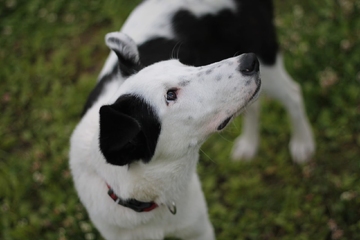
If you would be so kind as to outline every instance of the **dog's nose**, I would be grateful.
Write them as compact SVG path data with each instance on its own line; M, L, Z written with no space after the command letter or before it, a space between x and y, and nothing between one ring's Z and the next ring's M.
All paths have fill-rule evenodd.
M245 53L247 54L243 54L240 60L240 64L239 68L240 72L244 75L252 75L258 72L259 72L259 63L258 59L254 53Z

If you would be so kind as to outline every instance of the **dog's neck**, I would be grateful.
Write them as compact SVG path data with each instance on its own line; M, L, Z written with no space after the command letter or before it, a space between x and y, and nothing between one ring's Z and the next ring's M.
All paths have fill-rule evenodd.
M105 167L100 167L95 170L97 173L104 181L104 187L107 182L119 197L126 199L132 198L141 201L149 202L150 201L154 201L161 204L167 204L172 201L176 201L184 193L196 174L196 166L198 159L198 147L189 150L185 156L181 156L168 158L165 154L155 154L151 161L145 164L141 161L137 161L129 165L123 166L122 167L106 164ZM104 160L100 152L98 162L103 162Z
M152 196L152 198L156 198L161 202L172 201L184 192L191 180L192 176L196 171L196 166L198 159L198 154L197 152L182 158L171 159L171 163L168 158L156 158L151 160L153 161L147 164L140 163L135 166L130 166L129 172L132 176L132 181L134 184L133 193L131 194L141 197Z

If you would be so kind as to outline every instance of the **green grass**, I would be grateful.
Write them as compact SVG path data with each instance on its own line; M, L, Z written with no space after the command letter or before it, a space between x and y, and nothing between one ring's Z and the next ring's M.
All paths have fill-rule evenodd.
M302 86L307 111L316 137L317 151L311 162L301 167L291 162L288 147L290 129L286 113L280 104L267 98L262 99L261 145L257 157L251 162L233 162L228 159L233 140L241 131L241 118L221 133L215 135L203 146L199 170L208 204L210 217L219 239L360 239L360 2L356 0L322 0L286 1L276 0L276 22L288 71ZM108 53L103 39L106 33L118 29L138 1L77 1L3 0L0 9L0 111L0 239L102 239L91 223L74 190L68 167L69 136L77 123L87 95L92 88Z

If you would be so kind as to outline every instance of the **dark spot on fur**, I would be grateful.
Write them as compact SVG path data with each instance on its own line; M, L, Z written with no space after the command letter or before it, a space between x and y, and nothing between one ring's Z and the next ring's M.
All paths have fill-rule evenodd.
M205 74L208 75L214 70L211 69L207 69L209 70L206 70Z
M188 80L184 80L180 82L179 81L179 86L184 87L190 84L190 81Z
M222 76L220 75L216 75L215 79L216 81L220 81L222 78Z

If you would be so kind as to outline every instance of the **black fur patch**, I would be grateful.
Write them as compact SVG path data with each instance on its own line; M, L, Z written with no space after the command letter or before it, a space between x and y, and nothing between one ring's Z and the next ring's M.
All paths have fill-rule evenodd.
M266 64L271 65L275 63L278 49L275 28L273 24L273 6L271 0L237 0L237 12L235 13L229 10L223 10L215 14L209 14L198 18L187 10L179 10L174 16L172 20L173 28L175 35L175 39L155 38L151 39L139 46L139 51L142 63L146 66L159 61L174 58L178 58L183 63L188 65L199 66L205 65L248 52L254 52Z
M146 66L150 65L157 62L170 59L182 59L186 57L187 60L190 57L189 52L184 49L181 43L177 44L179 42L174 39L168 39L161 37L158 38L150 39L144 43L138 46L140 58L141 63Z
M128 95L122 95L115 103L111 105L102 106L100 109L100 134L99 138L100 144L100 149L108 163L115 165L123 166L138 160L141 160L146 163L150 161L155 151L158 139L161 129L161 125L151 106L138 96Z

